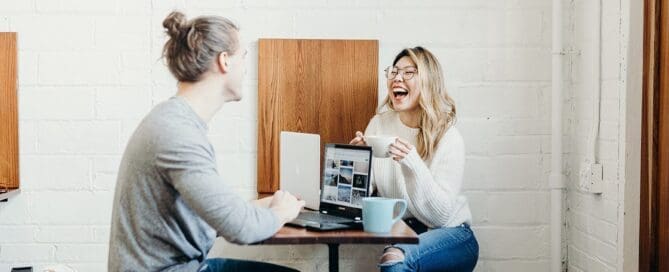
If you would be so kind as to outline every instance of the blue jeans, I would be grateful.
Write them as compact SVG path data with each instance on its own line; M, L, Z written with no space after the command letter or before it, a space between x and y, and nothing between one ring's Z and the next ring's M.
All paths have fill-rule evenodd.
M294 269L282 266L267 263L252 261L232 259L214 258L210 259L206 259L201 266L197 272L211 272L244 271L275 272L273 271L282 272L292 272L299 271Z
M479 249L479 245L473 232L466 223L457 227L452 227L429 230L423 233L419 234L419 244L397 244L393 246L404 251L405 259L402 261L397 261L379 264L379 268L383 272L408 271L473 271L478 259Z

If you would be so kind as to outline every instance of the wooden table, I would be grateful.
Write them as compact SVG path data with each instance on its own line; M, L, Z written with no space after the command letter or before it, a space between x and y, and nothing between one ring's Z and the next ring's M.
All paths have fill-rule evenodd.
M283 227L272 237L257 244L272 245L320 244L327 244L329 255L329 271L332 272L338 271L338 249L340 244L389 244L402 243L417 244L419 241L417 234L400 219L393 227L390 233L384 234L378 234L365 232L360 230L322 231L311 231L304 228L298 228L287 226Z

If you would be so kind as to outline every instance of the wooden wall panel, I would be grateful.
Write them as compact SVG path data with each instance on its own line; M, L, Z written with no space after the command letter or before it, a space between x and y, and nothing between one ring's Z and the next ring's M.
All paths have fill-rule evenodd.
M669 271L669 0L644 0L644 49L643 82L642 141L641 156L641 184L639 250L639 271Z
M17 93L17 37L16 33L0 32L0 188L7 187L14 189L19 187L18 134Z
M357 130L363 131L376 110L378 101L378 40L315 40L293 39L260 39L259 43L258 82L258 192L262 194L272 193L279 188L279 131L292 131L321 134L321 148L326 143L348 143Z

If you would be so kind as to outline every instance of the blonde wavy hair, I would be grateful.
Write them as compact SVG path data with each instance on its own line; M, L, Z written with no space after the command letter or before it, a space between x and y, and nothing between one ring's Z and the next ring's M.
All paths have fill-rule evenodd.
M456 109L454 101L447 93L441 66L435 56L425 48L419 46L412 48L405 48L396 56L393 62L393 66L403 57L408 57L417 65L418 87L420 94L418 102L419 106L419 129L417 137L417 151L423 160L430 160L434 154L437 145L448 129L456 123ZM388 95L380 108L386 107L391 110L394 110L392 100Z

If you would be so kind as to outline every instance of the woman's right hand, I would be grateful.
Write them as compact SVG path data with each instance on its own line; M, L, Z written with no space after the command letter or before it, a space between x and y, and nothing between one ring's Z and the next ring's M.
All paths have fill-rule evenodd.
M363 133L359 131L356 131L356 137L351 140L349 144L354 145L366 145L366 142L365 142Z
M305 204L305 200L299 200L294 196L288 192L279 190L273 194L269 207L277 216L281 221L282 225L295 219Z

